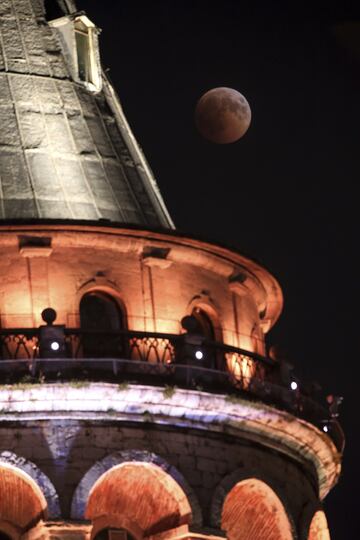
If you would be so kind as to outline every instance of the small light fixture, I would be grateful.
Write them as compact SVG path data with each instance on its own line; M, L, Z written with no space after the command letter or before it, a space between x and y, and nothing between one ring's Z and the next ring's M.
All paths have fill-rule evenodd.
M202 360L204 356L203 352L201 350L197 350L195 353L195 358L198 360Z
M63 358L67 356L66 345L66 339L64 327L63 325L55 325L54 322L56 319L57 315L55 310L51 308L46 308L41 314L42 318L46 324L39 327L39 354L40 358Z
M291 389L294 391L298 389L298 385L296 381L292 381L290 385Z
M324 425L323 427L323 431L326 433L328 433L329 429L327 425Z

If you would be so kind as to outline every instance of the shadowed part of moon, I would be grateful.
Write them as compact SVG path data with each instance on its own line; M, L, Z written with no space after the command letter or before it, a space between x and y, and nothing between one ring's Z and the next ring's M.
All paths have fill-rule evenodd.
M235 90L228 88L216 88L209 91L203 95L196 106L195 115L195 119L196 125L199 131L206 139L219 144L225 144L235 142L245 134L251 122L251 111L248 103L244 96Z

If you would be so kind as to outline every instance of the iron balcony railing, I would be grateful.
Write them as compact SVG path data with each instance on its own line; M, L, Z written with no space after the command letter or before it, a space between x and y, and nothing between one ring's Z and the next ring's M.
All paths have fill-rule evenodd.
M263 402L285 410L316 425L330 435L340 452L344 446L344 436L337 419L321 401L321 396L312 394L311 385L302 384L283 364L255 353L221 343L207 341L200 336L189 334L176 335L125 330L114 332L89 331L64 328L62 332L64 344L60 351L44 356L42 349L39 328L29 329L0 329L0 384L15 384L24 380L42 381L71 380L132 382L145 384L173 386L225 393L235 400L242 397Z

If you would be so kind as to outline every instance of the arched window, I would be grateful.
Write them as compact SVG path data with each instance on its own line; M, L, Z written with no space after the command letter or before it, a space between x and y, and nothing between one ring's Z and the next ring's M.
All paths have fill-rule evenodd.
M135 540L133 536L127 531L124 529L107 528L102 530L98 533L96 535L93 540Z
M191 314L196 320L198 324L197 332L205 338L210 341L215 341L215 331L213 323L211 319L204 309L199 307L195 307Z
M123 338L121 331L124 327L124 316L118 303L109 295L100 291L95 291L87 294L83 297L80 303L80 315L81 329L83 332L83 351L85 357L118 357L123 350Z

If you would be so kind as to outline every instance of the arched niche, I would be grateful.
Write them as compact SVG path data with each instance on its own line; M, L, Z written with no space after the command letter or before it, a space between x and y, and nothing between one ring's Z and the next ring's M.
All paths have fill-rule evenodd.
M123 330L125 323L125 316L122 307L114 296L105 291L95 289L83 295L80 302L80 318L81 328L92 331L94 330L113 331Z
M318 510L314 515L311 522L309 531L308 540L330 540L330 535L328 527L327 520L325 514L322 510Z
M47 502L40 488L28 474L8 463L0 462L0 521L8 524L21 532L25 531L39 523L42 519L46 519L48 514L47 509ZM4 530L5 535L9 536L9 530Z
M126 346L124 338L120 332L126 328L126 317L124 308L117 297L104 290L98 289L94 289L85 293L81 298L79 307L80 317L80 325L81 329L84 333L82 342L83 348L83 353L85 357L98 357L117 356L123 351ZM95 336L95 332L100 333Z
M221 523L221 529L225 531L229 540L292 540L293 537L291 525L283 505L279 498L271 488L263 482L257 479L251 478L237 483L226 496L222 510Z
M214 322L211 317L206 310L199 306L193 308L191 313L192 317L196 320L197 326L197 332L201 335L206 339L210 341L215 341L216 339L215 327Z
M118 523L124 523L124 528L137 538L157 534L185 525L189 525L191 520L191 507L184 492L171 476L166 473L158 466L152 463L138 462L128 462L114 467L102 475L91 489L85 513L85 517L95 523L105 517L108 521L107 526L111 527Z
M188 306L187 313L195 319L197 326L195 333L203 337L206 342L214 342L223 343L223 336L222 327L218 310L209 296L202 294L194 297ZM214 369L223 369L223 355L222 351L210 346L205 349L205 362L202 366ZM201 386L201 381L198 382Z

